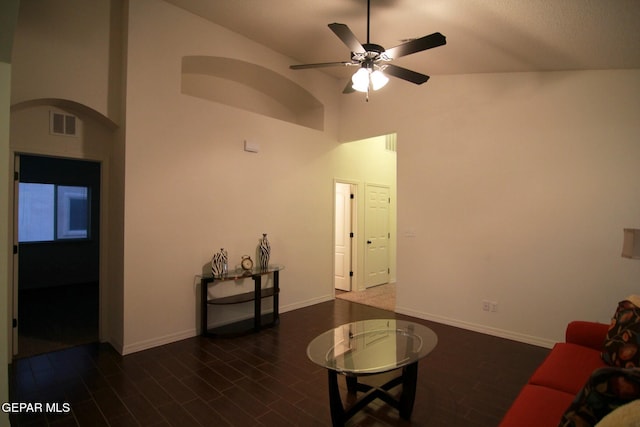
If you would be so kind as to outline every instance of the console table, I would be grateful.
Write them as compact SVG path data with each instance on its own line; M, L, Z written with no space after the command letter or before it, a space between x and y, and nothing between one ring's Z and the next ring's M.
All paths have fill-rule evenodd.
M276 325L279 321L279 273L284 267L280 265L269 265L268 269L255 268L251 270L243 270L237 269L220 276L203 275L201 279L201 335L206 336L215 336L227 334L235 334L252 330L256 332L264 327ZM245 303L254 301L254 318L212 328L208 328L208 305L224 305ZM209 286L226 281L232 281L249 278L254 280L254 291L214 298L209 298L208 294ZM273 298L273 314L262 314L261 301L265 298ZM262 289L262 276L273 274L273 286Z

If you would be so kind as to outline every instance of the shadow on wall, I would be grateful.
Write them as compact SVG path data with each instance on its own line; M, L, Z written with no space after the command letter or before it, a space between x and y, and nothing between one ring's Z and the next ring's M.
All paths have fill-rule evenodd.
M266 116L322 131L324 127L324 107L320 101L299 85L275 72L258 65L230 58L205 56L185 56L182 60L182 72L181 89L182 93L260 114Z

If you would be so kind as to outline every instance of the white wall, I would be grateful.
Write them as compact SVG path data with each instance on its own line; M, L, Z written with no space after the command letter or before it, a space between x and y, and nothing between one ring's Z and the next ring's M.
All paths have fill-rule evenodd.
M198 314L196 284L203 268L221 247L227 248L232 266L238 264L243 254L253 254L262 233L268 233L272 248L272 261L286 265L281 275L281 310L286 311L332 298L332 219L333 180L330 153L335 147L337 83L317 73L304 77L287 70L290 60L197 17L158 0L143 0L130 3L126 122L124 311L125 334L123 349L125 353L196 334ZM324 133L180 93L181 59L184 55L226 56L253 62L296 79L308 78L305 87L328 106ZM247 138L261 145L258 154L243 152L243 142Z
M425 86L417 87L395 80L366 105L351 97L342 105L340 140L359 138L362 127L351 126L367 119L369 132L380 133L397 130L399 142L398 157L398 310L408 314L543 345L562 339L566 323L574 318L608 322L619 300L639 290L640 263L620 258L623 227L640 227L640 144L640 70L623 71L602 71L434 76ZM482 311L482 299L499 302L496 314Z
M12 104L41 98L70 99L87 106L101 113L105 116L109 116L109 101L113 99L108 92L114 88L109 85L113 69L110 62L110 26L111 0L93 0L89 2L81 0L68 0L63 4L55 0L21 0L14 49L13 62L19 70L13 77L11 98Z

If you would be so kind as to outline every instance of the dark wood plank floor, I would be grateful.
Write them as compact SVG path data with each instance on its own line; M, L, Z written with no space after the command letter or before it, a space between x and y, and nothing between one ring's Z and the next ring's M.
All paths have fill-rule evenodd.
M25 290L20 290L19 295L19 357L26 357L67 348L82 344L98 341L99 317L99 287L98 282L93 282Z
M71 404L69 413L11 416L12 426L243 426L330 426L326 371L307 360L306 345L318 334L342 323L369 318L392 317L410 319L405 316L359 304L336 300L281 314L281 325L256 334L233 338L193 338L122 357L108 345L86 345L14 361L10 369L10 397L12 402L33 402ZM417 320L433 329L439 336L438 348L419 363L419 375L415 407L411 421L401 420L396 411L381 402L376 402L348 422L350 426L438 426L453 427L496 426L532 372L549 352L545 349L430 322Z

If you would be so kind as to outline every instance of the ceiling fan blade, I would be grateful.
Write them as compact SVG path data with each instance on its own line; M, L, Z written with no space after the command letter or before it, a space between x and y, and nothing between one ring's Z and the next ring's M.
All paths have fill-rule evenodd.
M358 66L361 64L354 62L342 61L344 62L338 62L318 63L308 64L292 65L288 68L295 70L301 69L320 68L340 66Z
M416 39L415 39L386 50L385 53L390 59L393 59L408 55L436 47L446 44L446 37L440 33L438 32Z
M401 67L390 64L385 66L384 71L387 74L410 82L418 85L426 82L429 78L429 76Z
M347 94L355 92L355 89L353 89L353 82L350 80L349 80L342 93L345 94Z
M329 28L335 33L350 50L351 52L355 52L364 53L365 49L347 25L339 23L331 23L333 24L328 24Z

